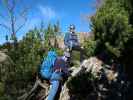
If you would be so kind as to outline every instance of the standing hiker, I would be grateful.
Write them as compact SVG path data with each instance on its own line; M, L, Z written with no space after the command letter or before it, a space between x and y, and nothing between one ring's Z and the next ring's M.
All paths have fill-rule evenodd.
M68 56L69 55L65 55L61 57L57 57L57 56L56 52L52 51L49 51L47 57L45 58L41 68L41 76L45 79L49 80L50 84L50 88L48 96L46 100L54 100L57 93L59 89L59 85L60 86L62 81L64 77L62 76L68 75L67 63L66 63Z
M72 55L72 52L73 50L80 51L80 62L82 62L83 58L83 49L80 45L77 34L76 34L75 30L75 26L74 25L70 25L69 30L69 32L65 34L64 41L65 46L66 50L70 52L70 55Z

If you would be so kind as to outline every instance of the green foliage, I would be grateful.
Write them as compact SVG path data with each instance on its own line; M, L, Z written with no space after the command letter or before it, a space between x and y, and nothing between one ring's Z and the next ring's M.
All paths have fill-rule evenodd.
M17 95L20 95L21 91L19 90L22 90L26 88L27 84L31 84L33 82L29 80L33 80L34 83L34 77L38 70L38 66L40 65L43 54L45 54L45 52L41 52L39 51L42 45L38 33L39 35L39 31L35 29L33 30L28 32L24 38L20 41L18 42L16 47L12 46L11 47L8 51L8 55L10 56L14 63L14 66L12 66L12 74L8 73L11 71L6 70L5 74L9 74L10 76L10 77L14 77L13 78L9 78L9 75L5 80L5 83L6 89L5 93L8 94L10 94L11 98L16 98Z
M53 26L49 24L47 28L45 30L42 25L41 28L41 29L34 28L34 29L29 31L22 39L23 40L18 41L16 45L14 47L14 44L8 42L4 44L0 47L2 49L8 49L8 51L7 53L11 59L13 63L13 65L10 64L6 65L8 64L1 65L0 63L0 68L3 68L4 66L4 71L3 73L0 73L0 100L16 100L18 96L22 95L23 93L29 89L35 80L36 79L35 77L39 70L39 68L44 56L47 54L48 50L49 50L53 49L57 51L58 55L62 55L63 53L63 51L57 47L56 34L55 30L57 31L57 28L60 26L55 24L54 26ZM3 93L3 84L4 86L4 96ZM54 39L53 40L53 41L50 40ZM54 29L55 27L56 29ZM1 69L0 71L1 72ZM4 77L1 77L2 76ZM10 78L11 77L13 78ZM8 98L5 98L6 97Z
M72 51L72 59L75 60L80 61L80 52L78 51Z
M122 5L121 7L121 3L123 3L116 0L105 0L105 1L101 7L101 8L98 9L96 15L92 17L92 29L95 35L95 39L97 42L97 51L99 52L103 51L107 51L109 55L111 55L115 58L119 58L124 49L125 45L129 39L131 35L131 25L129 23L129 15L128 13Z
M90 38L86 40L85 41L83 45L86 53L87 53L87 56L90 57L95 55L96 43L96 42L92 36L91 38Z
M57 25L52 26L50 23L45 31L45 44L44 42L45 48L53 49L58 48L57 39L56 37L59 30L59 25L58 24L60 23L57 23Z
M60 30L60 24L58 20L57 22L54 26L54 32L59 32Z
M133 45L132 47L133 41L133 1L131 0L104 0L104 1L101 7L97 9L97 10L96 14L92 17L91 22L92 20L92 30L94 34L94 39L96 42L96 51L95 49L96 54L100 54L105 53L109 56L108 62L112 61L110 60L112 59L117 62L124 66L125 72L127 73L128 79L132 80L132 70L131 66L133 65L133 58L132 60L133 54ZM104 59L107 59L105 56Z
M4 95L4 84L0 82L0 96Z
M70 91L69 92L73 97L71 98L74 98L76 100L88 100L89 99L88 95L95 91L94 90L93 84L94 78L92 74L90 73L83 73L79 75L74 77L67 83L67 87L68 87Z

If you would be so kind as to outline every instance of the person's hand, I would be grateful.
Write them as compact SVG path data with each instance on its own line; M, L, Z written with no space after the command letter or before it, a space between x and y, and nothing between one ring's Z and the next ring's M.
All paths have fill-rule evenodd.
M63 70L60 68L58 69L56 69L55 72L61 72Z
M81 49L84 49L83 45L82 47L81 45Z
M71 50L68 48L65 50L68 52Z

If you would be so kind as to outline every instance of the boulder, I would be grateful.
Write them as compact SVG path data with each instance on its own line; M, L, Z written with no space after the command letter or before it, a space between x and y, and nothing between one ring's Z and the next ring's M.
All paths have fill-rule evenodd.
M122 98L122 90L124 93L124 88L123 90L121 82L124 82L124 80L120 79L119 70L115 71L111 69L110 70L111 66L107 65L104 65L109 67L104 67L103 65L104 63L102 61L95 57L91 57L91 58L84 60L80 67L76 68L72 67L70 70L72 71L71 75L65 83L62 88L62 91L61 91L59 100L81 100L82 97L82 99L83 100L89 100L88 98L94 98L90 100L94 100L102 99L106 98L106 99L111 96L115 96L114 99L117 100L121 100ZM89 80L91 84L89 84L85 87L88 88L90 85L93 88L91 92L85 93L83 93L87 95L81 95L80 94L81 98L79 99L75 97L78 96L78 92L74 94L71 94L70 91L71 91L67 84L71 82L72 79L77 79L77 75L78 77L82 77L80 76L85 74L83 73L91 73L89 74L93 75L94 79L92 81L91 79ZM82 91L82 87L84 87L85 86L81 86L85 83L81 82L77 82L76 84L84 83L79 87L76 88L81 88ZM101 80L103 76L105 77L101 82ZM118 78L121 81L119 82L118 83ZM105 94L102 93L104 92ZM106 81L105 79L106 77ZM108 83L108 87L107 85ZM105 95L106 94L108 95Z
M9 74L10 71L11 73L12 67L14 64L12 60L7 54L2 51L0 51L0 80L5 81Z

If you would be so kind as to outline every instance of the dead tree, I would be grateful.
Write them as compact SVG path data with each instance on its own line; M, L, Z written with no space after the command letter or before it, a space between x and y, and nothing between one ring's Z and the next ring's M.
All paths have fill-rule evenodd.
M34 94L37 90L37 89L39 86L43 89L45 90L45 94L38 100L42 100L47 97L49 89L49 85L46 80L41 81L38 77L37 75L36 80L32 89L28 92L27 92L21 96L17 98L19 99L17 100L31 100L31 99L33 95L37 95L38 94Z
M27 15L28 9L29 8L25 7L21 10L20 11L16 10L18 5L21 1L22 0L2 0L3 5L4 7L3 12L0 13L0 16L3 21L3 23L0 23L0 27L4 28L7 32L8 31L12 38L12 41L13 39L15 43L16 41L16 34L23 28L27 21ZM4 15L5 14L6 14L6 16ZM6 24L7 23L9 24ZM4 12L4 14L3 13Z

